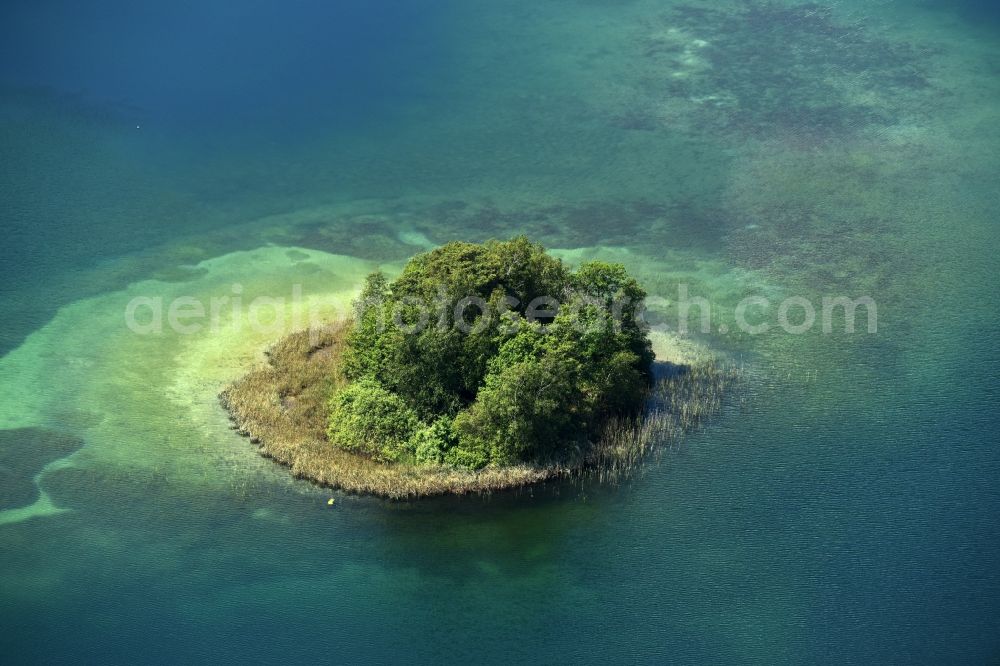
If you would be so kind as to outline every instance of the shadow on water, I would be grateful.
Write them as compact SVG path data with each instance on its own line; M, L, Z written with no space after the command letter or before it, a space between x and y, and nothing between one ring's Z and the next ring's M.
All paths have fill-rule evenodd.
M541 575L570 554L566 551L606 518L607 509L626 500L631 481L613 487L588 478L560 480L488 495L450 496L395 502L350 495L283 478L253 483L240 491L172 480L156 471L79 466L56 469L45 475L41 485L57 504L71 511L53 519L27 521L7 529L29 532L51 543L49 570L70 577L92 559L116 558L126 551L147 570L143 576L166 582L183 571L193 584L204 576L221 577L230 584L263 583L292 574L307 577L325 573L329 564L416 571L422 579L460 584L480 579L522 578ZM55 541L79 545L86 552L66 559L67 550L56 547ZM57 520L60 528L44 538L36 529L48 520ZM273 550L283 554L262 559L259 553ZM66 533L83 532L67 541ZM116 571L101 574L115 579Z

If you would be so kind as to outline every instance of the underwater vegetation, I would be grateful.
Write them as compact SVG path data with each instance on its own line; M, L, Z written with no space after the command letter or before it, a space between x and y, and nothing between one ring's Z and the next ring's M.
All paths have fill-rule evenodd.
M727 8L689 4L674 7L659 20L650 21L643 30L642 53L654 64L642 85L649 96L649 107L642 112L632 109L621 118L639 129L650 124L640 122L643 115L660 118L661 124L689 124L694 130L723 132L760 138L800 133L821 140L873 126L891 125L901 121L899 109L904 108L908 114L919 113L919 94L931 89L929 50L874 34L859 20L840 19L831 6L815 3L788 5L775 2L746 2Z
M680 199L665 201L638 199L592 199L566 203L534 205L528 203L499 205L491 201L470 201L456 200L441 202L427 208L425 217L433 221L435 235L447 240L462 236L478 241L508 233L510 229L518 229L550 247L568 248L603 245L643 245L642 241L670 241L672 248L704 243L697 226L706 218L694 210L690 202Z
M920 156L926 149L920 143L900 144L878 139L848 142L819 151L785 151L775 142L758 145L751 157L743 161L735 171L724 204L733 213L725 238L726 252L733 262L793 289L815 294L875 293L885 305L905 297L907 288L921 274L932 269L932 255L912 242L909 231L914 221L927 217L927 207L918 194L928 175L919 165Z

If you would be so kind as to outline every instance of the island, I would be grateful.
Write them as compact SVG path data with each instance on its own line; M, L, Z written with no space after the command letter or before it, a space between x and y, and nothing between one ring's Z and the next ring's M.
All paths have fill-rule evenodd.
M452 242L412 258L392 282L379 271L369 275L354 305L353 318L285 337L267 351L268 363L237 380L219 395L237 430L259 446L262 454L290 467L295 476L347 491L396 499L434 495L493 492L587 471L597 472L603 478L618 478L641 462L652 445L717 409L728 374L714 362L693 367L656 360L643 310L646 292L621 264L590 260L572 270L524 236L507 241Z

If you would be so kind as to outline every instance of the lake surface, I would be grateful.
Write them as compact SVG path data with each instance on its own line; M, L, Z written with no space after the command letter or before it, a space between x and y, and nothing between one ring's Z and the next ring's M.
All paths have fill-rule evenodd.
M1000 339L1000 226L1000 17L990 2L849 2L809 4L627 0L464 2L440 0L134 3L12 0L0 8L0 485L0 661L7 663L376 662L878 663L979 664L1000 660ZM708 424L662 450L640 474L617 486L573 481L495 496L394 503L349 496L293 480L230 430L215 394L255 360L274 334L248 333L228 311L221 331L133 333L123 316L133 299L289 297L294 286L333 307L345 307L368 270L391 270L430 245L527 233L573 263L594 257L623 262L649 287L653 320L676 335L685 294L711 302L711 323L703 330L697 305L686 338L743 367L746 384ZM878 330L869 332L863 306L852 334L839 312L822 331L822 298L872 299ZM751 335L735 313L747 297L758 300L745 319L770 328ZM809 306L818 314L815 326L793 334Z

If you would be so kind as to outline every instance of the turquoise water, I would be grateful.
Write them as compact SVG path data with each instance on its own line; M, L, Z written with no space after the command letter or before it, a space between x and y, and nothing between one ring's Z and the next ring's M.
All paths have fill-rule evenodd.
M577 0L486 2L125 3L9 2L0 11L0 285L0 484L0 654L4 663L255 661L411 662L477 661L744 663L994 663L1000 656L1000 456L995 447L998 424L997 157L1000 153L999 19L989 3L880 2L825 5ZM573 482L488 497L392 503L347 496L294 481L231 432L213 396L267 343L267 336L133 334L124 326L124 305L134 296L227 296L238 281L247 295L285 295L292 284L346 301L368 269L395 266L430 243L527 233L574 261L594 255L624 261L658 298L654 315L674 322L678 283L713 304L713 327L687 339L744 365L747 393L620 487ZM878 332L787 334L776 325L764 335L738 334L731 312L742 297L863 297L878 304Z

